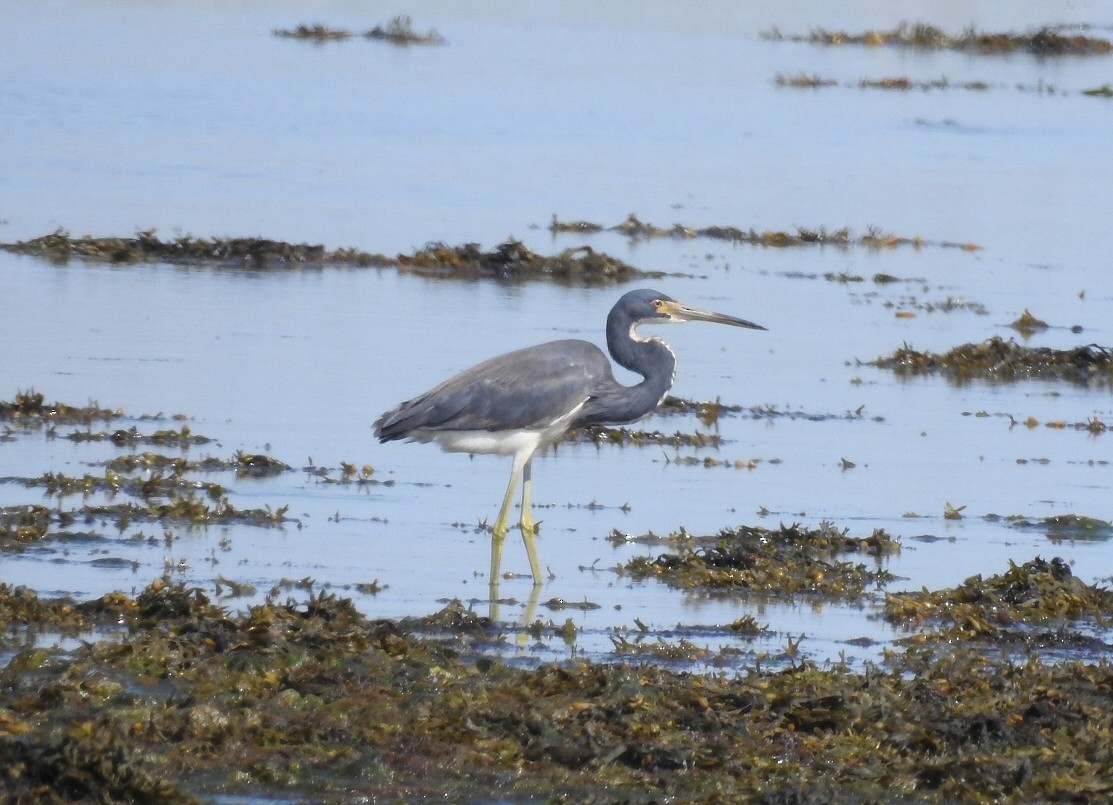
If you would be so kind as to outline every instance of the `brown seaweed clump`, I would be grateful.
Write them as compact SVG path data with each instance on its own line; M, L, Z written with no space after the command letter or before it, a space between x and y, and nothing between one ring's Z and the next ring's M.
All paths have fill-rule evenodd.
M350 249L327 250L323 245L299 244L254 237L226 238L200 238L187 235L165 241L158 238L154 230L143 230L133 237L72 237L62 229L53 233L26 241L0 244L0 248L15 253L39 257L61 264L75 258L96 263L125 263L217 264L230 267L267 268L282 266L385 266L395 263L391 258Z
M412 19L408 16L400 15L395 17L385 26L377 25L365 33L364 37L369 39L385 41L398 46L444 44L445 40L434 28L423 34L419 33L414 29Z
M960 345L944 354L917 351L906 344L889 356L878 358L867 365L890 369L902 375L914 375L939 373L957 382L981 378L1002 383L1028 379L1067 380L1074 383L1108 385L1113 384L1113 349L1092 344L1068 350L1028 347L995 336L982 343Z
M361 35L364 39L384 41L397 46L443 44L445 40L434 28L423 34L414 29L412 19L408 16L395 16L387 25L377 25ZM322 24L300 24L292 29L276 29L272 32L275 37L312 41L318 43L347 40L355 36L354 32L344 29L330 28Z
M677 552L663 554L654 559L636 557L620 569L636 578L656 578L678 589L705 594L744 594L775 597L811 593L842 600L861 598L869 588L886 584L893 576L876 565L882 557L899 550L900 545L881 528L868 537L858 539L826 522L812 530L796 524L774 530L750 526L723 530L717 537L697 539L683 533L669 540L677 546ZM869 568L864 563L838 560L837 556L846 552L873 557L875 567Z
M1113 538L1113 523L1097 518L1074 514L1061 514L1033 520L1020 516L1011 516L1003 518L993 516L986 519L1002 519L1014 528L1042 530L1050 540L1057 542L1070 541L1100 541Z
M1008 326L1016 330L1026 337L1045 330L1049 327L1048 323L1036 317L1026 308L1021 315Z
M632 279L664 276L659 272L643 272L615 258L586 247L567 249L556 255L546 257L535 253L516 240L510 239L488 252L482 251L477 243L453 247L440 243L431 244L409 256L400 256L397 261L401 269L436 278L471 279L488 278L509 281L543 278L578 285L604 285L628 281Z
M1057 557L1047 561L1038 557L1019 566L1010 561L1007 573L984 579L979 575L967 578L960 587L929 592L887 594L884 609L886 620L910 627L928 625L936 629L935 637L944 639L1003 638L1007 633L1024 640L1024 631L1036 625L1057 625L1085 619L1107 620L1113 616L1113 591L1086 584L1072 574L1069 564Z
M433 278L456 279L493 279L506 281L549 280L571 285L608 285L640 278L661 278L663 271L643 271L589 247L570 248L551 256L538 255L513 238L486 252L473 243L456 246L433 242L409 255L388 256L347 248L332 250L318 244L297 244L260 238L199 238L185 235L166 242L158 238L153 230L142 231L132 238L85 236L77 239L60 230L47 236L14 243L0 243L0 249L64 264L73 259L94 263L126 264L153 263L204 265L251 269L345 267L391 267Z
M1019 52L1025 52L1040 56L1083 55L1101 55L1113 52L1113 45L1108 40L1079 34L1069 35L1054 27L1044 27L1035 31L1021 34L980 32L971 26L956 35L949 34L934 25L918 23L903 23L891 30L871 30L856 34L819 28L806 35L785 36L776 29L762 34L764 38L776 41L786 40L834 46L846 45L895 46L931 50L959 50L985 54Z
M717 448L723 443L720 435L699 432L687 433L679 431L670 434L657 430L649 431L642 429L594 425L570 430L564 437L564 441L576 443L580 442L598 445L608 444L617 445L690 447L699 448Z
M30 430L63 424L72 425L89 425L96 421L111 421L123 416L123 412L104 408L92 401L87 406L76 406L56 401L50 404L46 403L44 394L32 390L26 391L18 391L12 401L0 400L0 421L14 427Z
M554 215L548 228L551 233L592 234L603 231L617 232L633 240L646 240L656 238L692 239L701 238L775 248L806 246L832 246L839 247L862 246L878 250L903 246L918 248L929 245L975 251L979 248L976 244L926 240L918 236L906 237L885 233L872 227L860 235L853 235L847 227L832 231L824 227L814 228L796 227L793 231L744 229L734 226L713 226L699 228L678 224L668 227L661 227L642 221L634 214L630 214L625 221L610 227L587 221L562 222Z
M300 24L292 29L274 29L272 32L275 37L315 41L319 43L331 41L344 41L353 35L349 30L330 28L320 23L315 24Z
M457 652L449 641L424 637L422 629L466 635L491 632L491 624L451 607L420 625L367 619L348 599L312 594L306 600L268 601L234 616L186 585L156 581L133 598L115 592L80 609L84 622L118 623L109 634L90 633L71 651L31 646L8 654L0 674L0 786L11 802L198 802L220 796L339 803L356 801L675 802L843 803L1104 802L1113 794L1109 740L1113 730L1113 670L1107 662L1014 663L950 645L943 651L920 647L890 653L884 664L856 674L841 664L822 670L804 660L778 670L743 669L735 674L689 674L637 660L604 664L576 660L529 669ZM66 601L42 601L0 586L0 601L33 622L82 607Z

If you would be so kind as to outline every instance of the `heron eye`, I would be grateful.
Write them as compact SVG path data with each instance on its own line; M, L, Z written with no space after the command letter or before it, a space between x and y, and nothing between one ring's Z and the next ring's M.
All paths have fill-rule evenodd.
M663 302L659 299L655 299L652 303L652 304L654 308L659 310L663 306Z

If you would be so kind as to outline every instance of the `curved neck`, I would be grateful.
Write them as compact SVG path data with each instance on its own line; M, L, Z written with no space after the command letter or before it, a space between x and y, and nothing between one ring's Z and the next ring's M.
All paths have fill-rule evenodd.
M635 337L632 328L635 322L623 314L613 311L608 318L606 332L608 348L615 361L620 365L643 376L643 381L635 386L623 388L619 399L611 399L611 414L613 422L630 422L641 418L653 411L664 397L672 385L676 363L675 355L663 341L657 338L641 339Z

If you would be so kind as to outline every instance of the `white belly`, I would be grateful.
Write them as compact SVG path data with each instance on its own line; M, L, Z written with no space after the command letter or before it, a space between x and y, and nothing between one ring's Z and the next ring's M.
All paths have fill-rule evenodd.
M523 460L532 455L537 449L547 447L562 437L570 422L582 407L583 402L559 420L545 428L501 431L416 429L410 437L418 442L438 444L445 451L514 456Z
M426 431L418 430L412 435L415 440L427 443L434 443L447 451L512 456L525 452L532 453L544 443L545 433L540 431L498 431L494 432L481 430L445 431Z

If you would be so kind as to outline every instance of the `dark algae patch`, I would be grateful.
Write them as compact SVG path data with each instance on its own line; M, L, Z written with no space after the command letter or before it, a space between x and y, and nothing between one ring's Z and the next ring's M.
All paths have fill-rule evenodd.
M292 29L276 29L272 32L275 37L314 41L320 43L332 41L344 41L353 35L349 30L332 28L319 23L314 24L300 24Z
M680 224L665 228L642 221L631 213L625 221L610 227L587 221L561 221L554 215L548 228L554 234L592 234L605 231L619 233L633 240L643 240L667 237L679 239L693 239L700 238L776 248L808 246L836 246L840 247L861 246L877 249L905 246L939 246L974 251L979 248L976 244L926 240L920 236L907 237L890 234L872 228L860 235L854 235L848 227L837 229L796 227L793 231L744 229L734 226L713 226L698 228Z
M1011 382L1028 379L1064 380L1075 383L1107 386L1113 384L1113 349L1092 344L1063 351L1044 347L1029 347L998 337L993 337L984 342L963 344L943 354L918 351L906 344L890 355L878 358L868 364L906 375L941 374L955 381L982 379L1000 382Z
M598 445L606 444L644 446L661 446L707 448L718 448L723 440L718 435L699 432L687 433L677 431L670 434L655 430L633 429L622 427L590 426L585 428L573 429L565 437L565 441L574 442L588 442Z
M213 441L191 431L187 424L143 434L134 426L107 431L93 430L94 426L130 418L121 410L107 409L94 402L82 407L60 402L47 403L42 393L21 390L12 401L0 401L0 421L9 439L38 432L47 439L64 438L77 442L110 442L117 448L134 448L142 444L180 450L182 454L170 456L150 451L125 453L103 462L103 469L75 475L51 470L34 477L0 476L0 484L21 486L41 491L42 502L0 506L0 552L22 552L32 548L53 552L55 543L117 539L134 523L157 523L165 527L186 528L233 524L273 527L287 522L287 506L240 508L232 503L229 490L222 484L196 477L195 473L234 472L237 478L257 478L293 470L287 465L266 455L238 452L229 459L193 458L183 454L193 446ZM66 426L77 429L63 432ZM143 416L144 421L158 418Z
M1008 325L1026 337L1048 329L1049 324L1033 315L1029 310L1025 309L1023 313L1017 319Z
M1070 55L1103 55L1113 51L1113 45L1106 39L1078 34L1068 34L1056 27L1045 27L1027 33L985 32L969 27L957 34L950 34L930 24L918 22L901 24L892 30L870 30L858 33L818 28L805 35L786 35L777 30L765 32L763 36L767 40L805 42L830 46L854 45L865 46L893 46L929 50L954 50L985 54L1024 52L1044 57Z
M144 230L131 237L72 237L64 231L59 231L27 241L0 244L0 248L10 252L42 258L61 264L76 259L94 263L125 264L146 263L200 264L250 268L270 268L284 266L386 266L395 264L392 258L351 249L328 250L323 245L297 244L254 237L232 238L207 238L185 235L169 240L160 239L154 230Z
M1019 516L1012 516L1003 518L1010 526L1020 529L1032 529L1042 531L1053 541L1099 541L1113 538L1113 523L1097 518L1074 514L1063 514L1040 518L1035 520Z
M636 578L655 578L673 587L694 593L711 595L742 594L764 597L778 597L813 594L837 600L856 599L891 580L892 576L879 565L883 557L899 550L899 544L880 528L867 537L854 537L828 523L823 523L813 530L796 524L775 529L747 526L724 530L714 537L697 538L682 532L668 539L675 550L652 559L638 556L622 567L622 571ZM870 562L847 561L839 557L847 554L870 557Z
M103 408L98 403L92 402L85 406L76 406L61 402L47 403L44 394L32 390L26 391L18 391L12 401L0 400L0 422L9 428L18 428L24 430L35 430L58 425L82 425L89 426L96 422L110 422L123 416L121 411Z
M1020 642L1043 636L1032 631L1035 626L1058 627L1084 622L1108 625L1113 617L1113 592L1100 586L1086 584L1073 575L1070 565L1058 557L1048 560L1037 558L1020 565L1011 562L1005 573L984 579L979 575L968 578L958 588L930 591L886 594L884 613L888 621L911 628L929 628L928 638L939 640L993 639L998 642Z
M397 46L443 44L445 40L434 28L424 33L419 33L414 29L412 19L407 16L397 16L385 25L378 25L360 35L348 30L328 27L322 24L300 24L292 29L275 29L272 34L277 37L304 40L320 43L347 40L357 35L370 40L383 41Z
M62 620L86 637L74 651L32 647L9 653L0 674L0 779L10 802L191 802L238 795L310 802L399 801L606 803L662 801L796 803L1104 802L1113 792L1112 708L1113 670L1108 664L1012 662L953 647L892 651L883 664L856 674L840 664L821 670L803 659L775 672L744 668L736 674L691 674L631 660L605 664L576 661L524 669L457 651L455 636L493 630L491 624L451 609L423 623L368 619L349 600L324 594L264 603L233 615L196 589L158 579L133 598L116 593L82 604L0 586L1 611L42 626Z
M403 46L418 44L443 44L445 40L435 29L431 29L425 33L418 33L413 26L412 19L408 16L396 16L386 25L377 25L363 35L368 39L384 41L394 45Z
M440 243L430 244L410 256L398 256L398 267L403 270L429 277L470 279L489 278L514 281L536 278L549 279L569 284L607 285L639 278L657 278L664 275L660 272L644 272L614 258L586 247L567 249L553 256L538 255L516 240L509 240L487 253L475 243L455 247Z
M666 276L661 271L644 271L588 247L569 248L550 256L535 253L513 238L488 251L473 243L454 246L434 242L408 255L389 256L348 248L331 250L320 244L297 244L260 238L199 238L187 235L163 241L150 229L130 238L85 236L76 239L61 231L27 241L0 244L0 249L64 264L72 260L112 264L160 263L216 266L249 269L344 267L390 267L427 277L446 279L492 279L504 281L548 280L576 286L610 285L632 280Z

